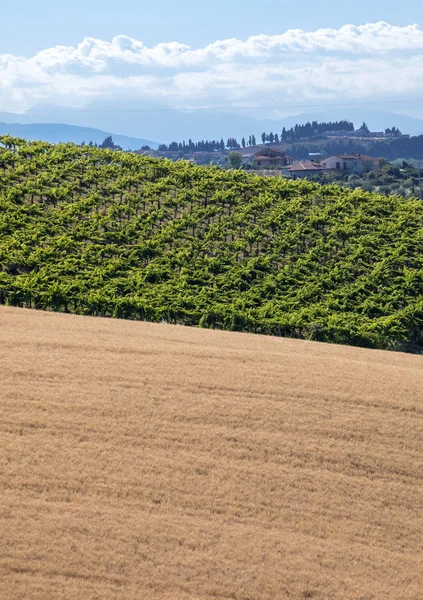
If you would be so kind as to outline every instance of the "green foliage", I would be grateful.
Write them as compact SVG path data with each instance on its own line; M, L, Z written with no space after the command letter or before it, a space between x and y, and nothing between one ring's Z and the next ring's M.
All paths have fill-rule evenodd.
M342 171L321 175L317 175L311 179L322 184L329 183L337 183L351 189L355 189L359 188L365 191L372 191L389 196L392 193L399 194L407 198L418 196L420 192L419 181L419 170L411 165L404 161L401 168L398 167L386 160L381 160L381 169L365 172L362 177L355 175L344 175Z
M242 165L242 157L241 153L237 152L230 152L228 156L228 160L231 167L231 168L236 169L240 169Z
M0 137L0 303L51 310L271 334L381 348L409 349L423 346L423 204L417 200L348 190L332 184L323 186L307 181L293 181L194 165L184 161L174 162L116 151L66 145L53 146Z
M332 132L336 131L349 132L354 132L354 125L352 122L345 120L340 121L320 122L314 121L303 124L297 124L289 129L288 130L284 127L281 133L280 139L284 142L292 142L317 136L320 136L330 131ZM269 135L266 136L267 141L273 141L269 139Z
M108 136L99 147L102 149L121 150L122 148L114 143L112 136Z

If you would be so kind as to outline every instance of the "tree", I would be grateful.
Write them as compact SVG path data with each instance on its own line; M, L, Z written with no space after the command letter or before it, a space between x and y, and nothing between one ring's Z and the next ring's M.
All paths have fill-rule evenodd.
M102 144L98 148L105 149L118 150L122 150L121 146L118 145L114 143L112 136L111 135L107 137L106 137Z
M368 132L370 131L368 126L366 122L364 120L360 128L360 129L365 130L363 131Z
M263 144L266 142L267 136L265 132L263 132L261 137Z
M105 139L99 147L103 149L114 149L115 147L115 145L112 137L111 135L105 138Z
M273 143L274 139L274 135L272 131L268 136L268 141L271 143Z
M242 137L241 143L243 148L247 147L246 146L246 142L244 137Z
M256 139L254 135L251 136L252 142L252 144L250 145L255 146L256 144Z
M240 144L237 142L236 138L228 138L226 146L229 149L236 149L240 148Z
M402 134L398 127L393 126L391 130L391 134L395 137L400 137Z
M241 153L237 152L231 152L228 157L228 160L232 169L240 169L242 165L242 157Z

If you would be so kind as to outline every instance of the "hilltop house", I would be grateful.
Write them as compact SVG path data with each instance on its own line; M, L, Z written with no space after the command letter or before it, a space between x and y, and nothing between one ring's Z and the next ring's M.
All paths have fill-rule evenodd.
M332 170L345 172L345 174L356 174L360 176L365 172L373 169L375 170L380 168L380 160L373 157L360 154L344 154L342 155L336 155L323 160L322 163L325 167Z
M281 172L282 176L289 177L296 179L300 178L303 179L308 177L317 175L327 173L332 171L332 169L328 168L317 162L313 161L306 161L299 161L289 166L282 168Z
M265 168L278 168L286 166L292 164L293 160L292 157L286 155L284 151L273 148L269 148L263 147L258 152L254 154L253 160L253 164L254 168L260 169Z
M364 128L360 128L353 131L326 131L321 134L326 137L333 138L345 138L349 139L354 138L380 139L385 137L385 132L374 132Z

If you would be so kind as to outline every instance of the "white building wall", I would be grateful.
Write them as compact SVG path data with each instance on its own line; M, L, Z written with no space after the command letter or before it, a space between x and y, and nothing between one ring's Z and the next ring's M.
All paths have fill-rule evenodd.
M322 164L328 168L336 170L338 172L343 172L346 174L356 174L361 175L364 171L364 167L362 159L355 159L339 157L331 157L321 162Z

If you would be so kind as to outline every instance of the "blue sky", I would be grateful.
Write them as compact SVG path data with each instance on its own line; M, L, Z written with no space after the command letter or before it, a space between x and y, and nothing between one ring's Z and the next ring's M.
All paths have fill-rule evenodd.
M394 0L358 0L336 2L332 0L305 1L267 0L124 0L21 0L3 0L0 4L2 31L0 38L0 53L29 56L33 53L58 44L75 45L87 36L110 40L116 35L123 34L153 45L159 42L179 41L194 46L202 46L219 39L234 37L242 39L262 33L269 35L279 34L293 27L311 31L325 27L337 28L350 23L357 25L385 20L393 25L423 24L423 3L418 0L408 0L407 4Z
M149 125L152 137L158 125L171 121L169 110L181 115L175 121L181 132L189 132L192 121L186 111L203 111L204 119L212 123L220 111L232 113L232 121L241 116L279 120L287 116L335 106L370 105L423 119L423 1L409 0L406 4L395 0L308 1L262 0L65 0L0 0L1 33L0 40L0 113L30 113L34 120L53 119L63 122L72 122L88 126L97 126L132 135L136 121L141 131Z

